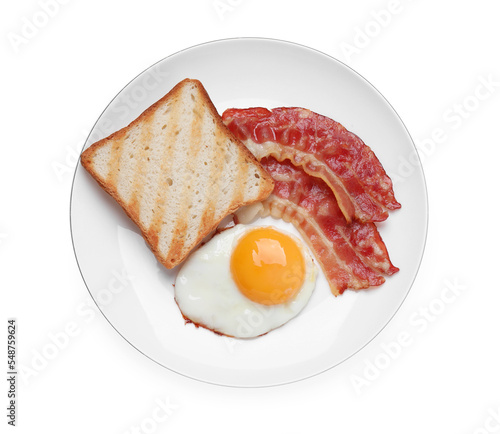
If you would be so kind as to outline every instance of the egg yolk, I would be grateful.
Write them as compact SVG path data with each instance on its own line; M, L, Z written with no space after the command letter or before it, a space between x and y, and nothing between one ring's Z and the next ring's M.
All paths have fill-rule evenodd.
M305 279L305 264L301 249L292 238L272 228L259 228L250 231L240 238L232 254L230 265L233 278L242 294L252 301L265 305L274 305L284 303L294 298L299 291Z

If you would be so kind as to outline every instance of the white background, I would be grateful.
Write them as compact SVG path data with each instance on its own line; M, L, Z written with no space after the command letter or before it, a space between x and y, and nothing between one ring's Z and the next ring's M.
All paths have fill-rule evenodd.
M24 373L18 377L18 433L235 432L243 433L272 432L287 434L309 432L367 433L486 433L500 430L500 315L498 193L500 86L500 9L495 1L314 1L214 0L180 1L35 1L9 2L0 16L2 38L1 99L2 135L0 165L0 278L3 339L7 336L7 317L16 317L18 322L18 361ZM318 376L289 385L260 389L241 389L209 385L185 378L157 365L130 346L94 308L75 261L69 229L69 200L74 166L83 142L100 113L127 82L153 63L178 50L206 41L237 36L272 37L311 46L343 61L369 80L388 100L402 118L420 151L428 185L430 218L427 246L421 268L410 294L391 322L371 343L343 364ZM1 381L0 396L7 407L7 381ZM3 343L2 372L7 372L7 353ZM1 431L7 426L6 410L2 410Z

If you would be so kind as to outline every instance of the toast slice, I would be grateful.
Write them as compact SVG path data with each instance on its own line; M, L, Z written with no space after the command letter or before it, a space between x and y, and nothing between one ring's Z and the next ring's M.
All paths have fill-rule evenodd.
M173 268L184 260L193 248L219 224L221 220L241 207L265 199L273 189L273 180L248 150L229 130L222 121L202 84L196 80L186 79L179 83L166 95L146 110L128 126L95 143L82 153L81 163L107 193L115 199L141 231L143 236L157 258L166 268Z

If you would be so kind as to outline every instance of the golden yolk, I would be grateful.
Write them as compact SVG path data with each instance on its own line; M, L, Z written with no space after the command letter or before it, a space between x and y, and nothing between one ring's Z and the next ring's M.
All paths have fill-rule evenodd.
M294 298L299 291L305 279L305 262L300 248L292 238L272 228L259 228L250 231L240 238L232 254L230 265L233 277L240 291L249 299L260 304L269 305L281 304Z

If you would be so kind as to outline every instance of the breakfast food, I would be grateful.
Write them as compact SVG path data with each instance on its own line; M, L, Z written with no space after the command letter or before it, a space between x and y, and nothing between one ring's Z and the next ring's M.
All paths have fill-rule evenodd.
M262 217L271 216L293 224L316 257L335 297L348 289L358 290L384 284L384 276L396 273L399 269L393 265L375 224L386 219L389 211L401 207L395 198L391 181L373 151L355 135L333 120L302 108L258 108L226 110L221 119L200 81L185 79L126 127L97 142L82 153L81 163L102 188L114 198L138 227L159 262L169 269L183 263L175 280L175 300L185 320L219 334L240 338L257 337L281 326L296 316L305 307L315 287L317 269L306 245L297 237L269 226L261 227L242 224L220 230L208 242L206 237L214 231L225 217L237 212L236 223L250 204Z
M138 227L158 260L167 268L172 268L182 262L196 245L214 229L222 219L242 206L265 199L273 189L273 181L253 156L227 128L223 123L207 93L199 81L187 79L179 83L166 95L150 107L128 126L97 142L83 152L81 159L83 167L91 174L104 190L114 198Z
M373 221L386 220L389 210L402 206L395 199L391 181L373 151L355 135L333 120L302 108L277 108L270 111L264 108L228 109L223 114L223 120L233 132L252 152L275 180L274 192L263 202L259 210L261 216L271 215L292 223L299 231L314 252L330 285L331 292L336 296L348 289L358 290L383 284L385 280L382 274L391 275L399 271L390 260L386 247Z
M315 254L334 295L340 295L348 288L356 290L381 285L386 281L382 274L391 275L399 270L391 263L386 247L374 223L354 221L347 223L330 188L322 179L310 176L303 170L287 160L280 162L272 157L267 157L260 160L263 166L275 180L274 192L263 203L262 216L270 215L292 223L308 243Z
M391 181L377 158L370 148L358 137L333 120L303 108L276 108L271 111L265 108L250 108L246 109L228 109L223 114L223 120L229 128L252 152L259 160L270 155L281 161L288 159L312 176L319 177L325 181L335 196L341 210L348 222L353 220L378 222L387 219L389 210L399 209L401 205L395 199Z
M259 336L284 324L298 314L307 303L314 289L317 270L307 249L298 238L271 227L255 227L238 224L234 227L221 232L189 256L179 271L175 283L175 299L184 317L187 321L224 335L241 338L249 338Z

